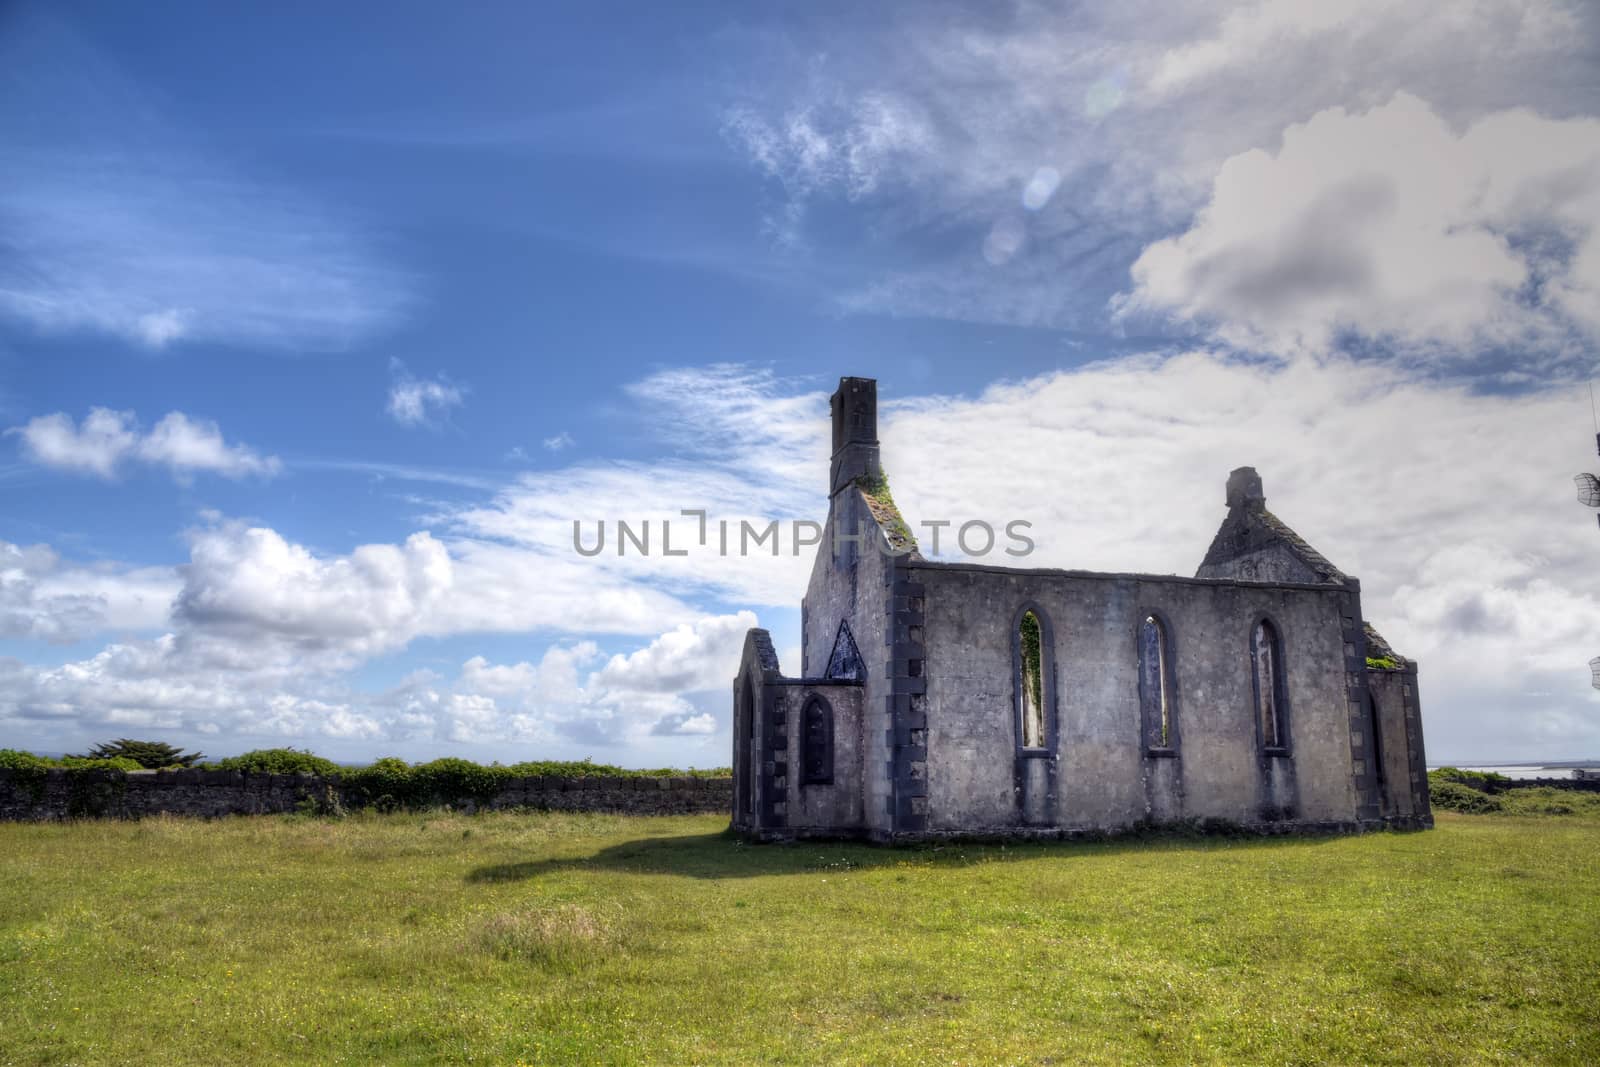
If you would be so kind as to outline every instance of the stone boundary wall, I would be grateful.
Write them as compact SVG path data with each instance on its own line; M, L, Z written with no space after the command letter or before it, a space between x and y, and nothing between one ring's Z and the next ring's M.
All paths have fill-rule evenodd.
M1519 789L1536 788L1549 788L1572 791L1600 793L1600 779L1548 778L1516 779L1500 781L1483 778L1469 773L1463 773L1461 783L1491 795Z
M211 770L148 771L126 773L49 768L42 776L0 770L0 821L48 821L81 817L137 818L161 814L202 817L332 810L335 804L354 810L364 802L343 788L339 780L299 774L288 775ZM483 805L466 798L450 805L460 811L521 809L656 815L732 812L732 778L654 777L595 777L535 777L512 779Z
M1593 777L1515 777L1508 782L1485 782L1481 785L1473 785L1478 792L1493 793L1503 793L1513 789L1565 789L1575 793L1600 793L1600 780Z

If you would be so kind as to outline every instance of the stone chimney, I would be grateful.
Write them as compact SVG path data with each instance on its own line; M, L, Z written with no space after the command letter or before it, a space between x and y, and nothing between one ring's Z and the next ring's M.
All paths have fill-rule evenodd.
M881 477L876 418L876 380L867 378L843 377L831 399L833 442L830 478L830 496L836 494L862 476L875 482Z
M1264 489L1260 476L1253 467L1245 466L1231 471L1226 485L1226 504L1229 509L1244 507L1255 509L1264 509L1265 505Z

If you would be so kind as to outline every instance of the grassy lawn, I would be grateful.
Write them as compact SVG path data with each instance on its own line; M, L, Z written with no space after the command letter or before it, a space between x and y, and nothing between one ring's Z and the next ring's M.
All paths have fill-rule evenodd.
M1325 839L1163 839L1102 844L888 850L846 845L746 846L722 834L720 817L366 815L335 821L275 817L0 826L0 1063L279 1063L819 1062L988 1063L1303 1062L1370 1063L1600 1062L1600 815L1440 815L1436 832Z

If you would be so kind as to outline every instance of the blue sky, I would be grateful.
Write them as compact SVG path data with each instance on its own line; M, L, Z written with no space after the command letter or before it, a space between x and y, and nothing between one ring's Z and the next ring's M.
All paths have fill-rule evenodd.
M1466 759L1600 753L1600 711L1583 662L1600 652L1599 542L1568 481L1594 459L1587 396L1600 330L1600 37L1583 5L1503 0L1433 18L1389 4L1039 5L576 6L276 5L249 14L198 4L13 3L0 12L0 718L7 743L60 752L115 735L157 735L219 753L289 743L337 755L586 756L634 765L726 762L727 686L745 627L767 625L791 663L807 560L582 560L570 550L570 521L667 516L696 505L733 519L822 517L826 395L842 373L881 379L884 444L901 503L913 517L1029 518L1047 564L1190 574L1217 524L1226 470L1247 462L1261 468L1274 509L1364 584L1367 615L1423 667L1431 756Z

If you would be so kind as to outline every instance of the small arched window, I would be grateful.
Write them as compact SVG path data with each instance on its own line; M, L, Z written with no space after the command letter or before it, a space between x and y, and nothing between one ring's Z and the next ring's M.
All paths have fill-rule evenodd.
M1140 625L1139 642L1141 714L1147 751L1169 752L1177 746L1175 711L1176 698L1172 651L1166 627L1158 617L1152 614L1145 616Z
M1379 792L1380 800L1387 800L1387 786L1383 750L1382 725L1379 711L1376 700L1369 692L1365 700L1371 739L1370 757L1373 769L1374 782Z
M801 715L802 735L802 784L831 784L833 780L833 713L830 703L818 696L813 696L805 705Z
M1270 621L1263 619L1256 624L1251 637L1251 656L1253 668L1253 684L1258 726L1263 747L1270 750L1282 750L1288 747L1287 722L1287 700L1281 639L1276 628Z
M1018 675L1017 683L1021 747L1027 749L1043 749L1046 744L1044 701L1045 691L1044 682L1046 669L1043 630L1039 617L1033 610L1026 610L1018 623Z
M740 790L743 810L748 816L754 812L754 790L752 761L754 753L754 712L756 698L753 681L743 687L738 711L739 723L736 736L737 757L736 780Z

